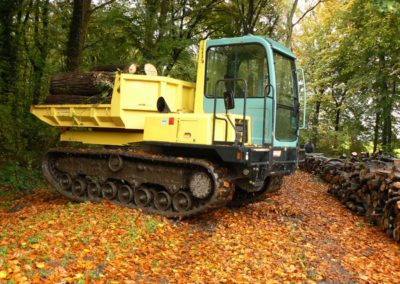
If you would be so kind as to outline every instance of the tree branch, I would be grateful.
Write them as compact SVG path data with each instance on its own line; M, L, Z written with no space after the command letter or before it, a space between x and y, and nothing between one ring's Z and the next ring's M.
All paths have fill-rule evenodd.
M319 0L317 3L305 11L303 15L293 24L292 23L292 27L293 27L299 23L299 22L305 18L307 14L314 10L317 6L325 1L326 0Z
M106 6L115 2L115 0L110 0L91 9L90 14L92 14L96 11Z

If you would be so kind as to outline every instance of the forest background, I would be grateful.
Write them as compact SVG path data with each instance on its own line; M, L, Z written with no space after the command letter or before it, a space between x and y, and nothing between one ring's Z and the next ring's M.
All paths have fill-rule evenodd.
M67 71L85 71L96 65L127 63L152 63L157 67L160 74L191 81L195 80L197 45L200 39L239 36L248 34L263 35L279 41L292 49L298 57L298 65L305 68L308 93L308 129L301 132L301 141L312 140L316 146L317 151L332 155L355 151L382 151L394 155L400 147L398 134L400 114L398 110L400 90L400 3L395 0L172 0L0 0L0 183L18 190L24 190L36 187L41 182L40 161L46 149L57 144L58 130L47 126L29 113L30 105L42 102L48 94L50 78L56 73Z

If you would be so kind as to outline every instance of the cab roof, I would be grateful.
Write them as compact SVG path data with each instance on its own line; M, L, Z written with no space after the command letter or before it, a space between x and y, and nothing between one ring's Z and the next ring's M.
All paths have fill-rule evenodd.
M236 44L245 43L255 43L253 42L264 44L264 45L268 44L275 50L286 55L295 59L296 59L296 57L290 49L286 47L282 44L276 41L266 37L265 36L253 35L250 35L252 34L240 37L225 38L215 39L211 39L207 40L207 47L211 46L220 45Z

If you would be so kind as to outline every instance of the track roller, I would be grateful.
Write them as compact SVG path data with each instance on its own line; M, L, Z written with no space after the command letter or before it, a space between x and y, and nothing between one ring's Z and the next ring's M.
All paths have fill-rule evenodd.
M134 193L134 200L137 206L141 208L143 208L149 205L152 200L153 196L152 192L148 189L143 187L140 187L136 189Z
M164 211L168 210L170 208L172 201L172 199L169 193L165 191L161 191L156 194L154 198L154 204L156 209Z
M69 190L72 185L72 179L70 175L66 173L64 173L59 176L59 183L63 191L64 190Z
M87 186L87 189L88 195L91 200L97 200L101 198L101 192L102 194L101 188L98 182L91 181Z
M183 191L179 191L181 192L177 192L173 197L173 206L175 210L179 212L183 212L188 210L191 208L192 204L192 200L189 194Z
M114 199L117 195L117 187L114 182L106 182L102 187L102 189L103 197L109 200L110 200Z
M120 202L124 204L128 204L132 201L134 196L134 192L132 188L130 186L126 185L122 185L118 190L118 198Z
M72 191L73 195L80 197L84 196L86 192L87 183L86 183L85 179L81 178L78 178L74 180L72 184Z

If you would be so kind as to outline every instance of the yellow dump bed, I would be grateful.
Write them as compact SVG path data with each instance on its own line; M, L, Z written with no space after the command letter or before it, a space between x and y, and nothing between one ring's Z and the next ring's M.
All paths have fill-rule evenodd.
M194 109L195 84L190 82L175 79L161 76L152 76L118 73L115 80L111 102L111 104L90 104L36 105L31 107L31 112L41 120L53 126L64 127L78 127L119 128L137 130L143 130L145 116L152 112L157 113L157 100L162 96L167 104L170 112L175 113L192 113Z
M79 142L90 144L115 145L126 145L143 142L158 142L211 145L215 141L235 141L235 128L230 124L238 122L244 117L229 113L229 120L225 113L217 114L219 118L215 122L215 127L212 113L194 113L195 95L195 83L159 76L134 75L118 73L116 76L112 95L111 104L69 104L51 105L47 104L32 106L31 112L40 119L50 125L63 128L60 141ZM250 143L251 124L249 121L248 143Z

